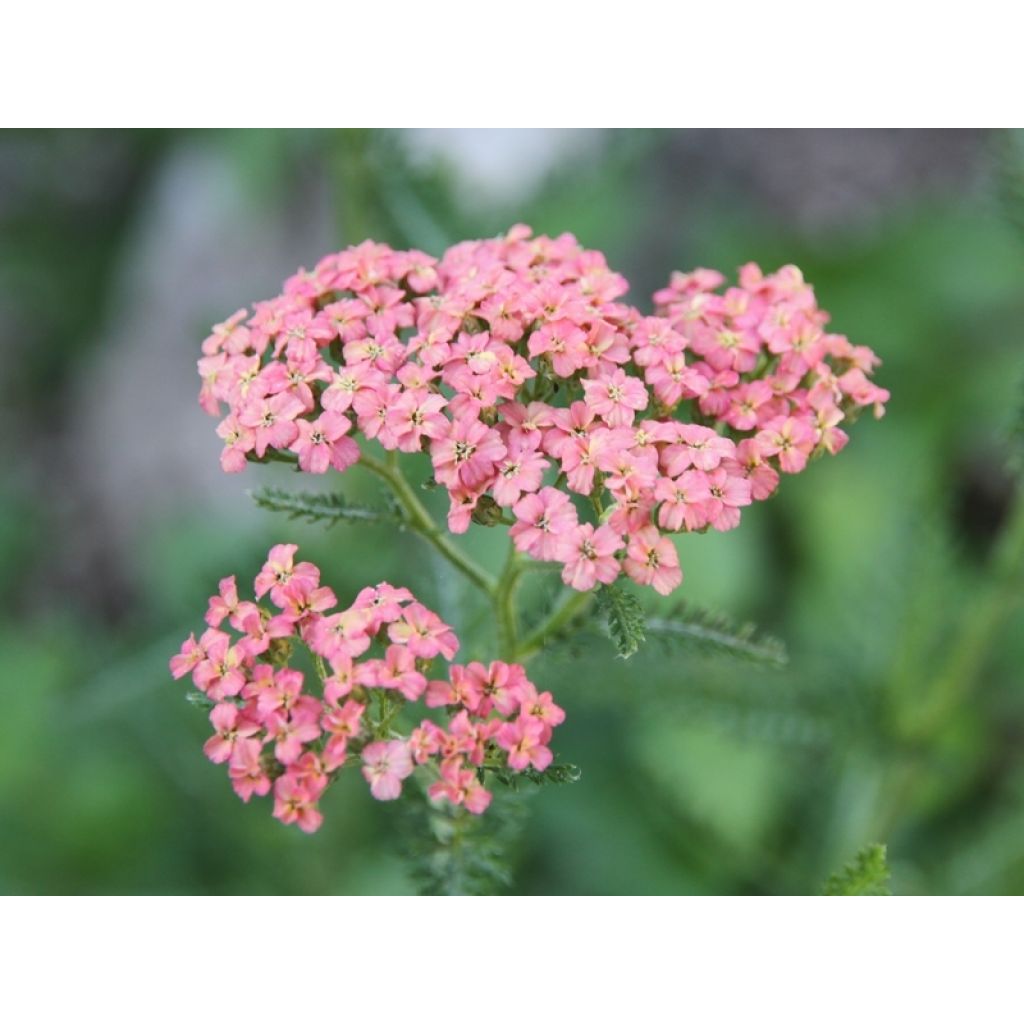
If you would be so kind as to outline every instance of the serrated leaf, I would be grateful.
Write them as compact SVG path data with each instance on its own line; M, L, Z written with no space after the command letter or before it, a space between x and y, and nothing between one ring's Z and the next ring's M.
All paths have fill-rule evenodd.
M497 769L493 773L495 779L513 790L517 789L522 782L526 781L538 786L549 784L569 784L578 782L582 774L580 767L570 763L552 763L543 772L528 766L524 771L516 772L509 769Z
M617 584L602 586L597 593L597 607L604 616L611 636L620 657L630 658L646 640L646 625L644 612L637 597Z
M511 847L515 845L525 821L524 797L513 791L498 791L487 814L477 815L443 801L435 804L426 799L425 795L410 786L408 796L404 796L402 821L409 867L423 895L485 895L508 888L512 880L509 862Z
M646 625L648 636L668 643L679 642L701 648L712 653L719 653L779 667L787 664L788 658L783 642L769 635L761 634L753 624L739 624L723 615L684 602L675 606L666 616L648 619Z
M831 896L879 896L892 895L888 885L890 874L886 859L886 847L882 844L872 844L860 850L852 861L831 876L823 886L822 895Z
M350 503L338 493L292 492L280 488L266 487L249 494L258 507L268 510L285 513L290 519L299 519L311 523L322 522L329 527L341 522L377 523L382 522L394 523L401 520L396 507L373 507Z

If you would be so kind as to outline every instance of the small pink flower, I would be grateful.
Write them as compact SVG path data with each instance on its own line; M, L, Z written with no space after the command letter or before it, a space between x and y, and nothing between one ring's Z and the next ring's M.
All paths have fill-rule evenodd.
M630 539L623 568L634 581L642 585L649 585L665 597L681 584L683 576L679 566L677 552L671 540L660 535L656 527L648 526L638 532Z
M732 457L736 448L732 441L719 435L711 429L693 424L680 424L677 429L678 442L670 445L663 451L662 464L670 477L677 477L689 467L707 471L717 468L723 458Z
M482 814L490 804L493 795L483 787L473 769L464 767L460 757L443 763L440 770L441 780L432 784L428 791L428 796L433 800L445 799L456 805L461 805L474 814Z
M450 486L461 484L473 489L493 474L495 466L506 454L507 450L498 433L478 420L471 418L460 418L452 422L446 433L432 442L430 447L436 480Z
M241 424L236 414L232 413L217 426L217 434L226 443L220 457L222 469L228 473L243 472L247 463L246 454L254 449L256 436L255 431Z
M403 609L401 618L390 624L388 628L388 635L393 644L406 644L409 650L415 657L429 660L440 655L450 661L458 651L459 643L453 631L437 615L415 601Z
M792 417L779 417L769 422L756 437L762 452L768 456L777 456L780 469L787 473L799 473L805 468L808 458L816 443L816 431L802 420Z
M543 742L544 723L538 719L522 716L515 721L504 724L497 735L497 744L508 753L508 764L514 771L522 771L530 766L539 771L543 771L552 763L553 755Z
M609 426L615 427L632 425L636 412L647 408L649 398L646 389L639 379L627 376L624 370L617 368L610 373L604 375L595 380L584 380L585 402L596 413L602 417Z
M255 722L246 718L236 705L228 703L222 703L215 706L210 714L210 721L217 732L204 744L203 751L212 763L222 763L230 758L239 740L252 737L260 731L260 726Z
M662 503L658 511L658 523L661 528L669 531L690 530L700 530L708 524L710 513L708 506L711 496L708 477L703 471L690 469L685 471L676 479L662 478L656 483L655 496Z
M279 544L271 548L266 562L255 580L255 596L261 599L269 590L273 600L277 601L281 589L295 577L310 579L314 584L319 583L319 571L309 561L294 565L294 556L298 548L295 544Z
M225 617L238 615L239 602L235 576L230 576L221 580L219 584L219 595L210 598L206 619L209 626L214 627L219 627Z
M297 421L298 435L289 447L298 454L300 468L306 472L323 473L332 466L341 472L358 461L360 453L358 445L352 438L345 436L351 428L351 422L341 413L326 412L315 421L301 419Z
M257 739L239 739L234 745L229 764L229 774L235 792L244 802L248 802L252 795L263 796L270 791L271 781L263 768L261 761L261 742Z
M721 531L732 529L739 524L740 516L739 509L752 503L751 483L742 474L731 474L723 466L706 475L710 499L707 506L711 527Z
M318 830L322 823L323 818L316 805L316 797L305 780L301 779L290 773L286 773L274 782L275 805L273 815L285 824L297 824L302 831L312 833Z
M299 434L295 419L305 411L303 403L287 391L273 396L255 399L242 408L239 418L240 425L253 430L253 445L256 455L261 458L265 455L267 448L286 450Z
M509 529L509 535L518 550L544 561L560 560L568 535L577 524L577 514L566 494L551 487L545 487L539 493L526 495L517 502L513 509L517 522Z
M435 439L442 437L448 430L448 420L442 411L448 403L441 394L406 390L390 407L386 415L388 428L395 439L399 450L407 452L416 452L421 450L424 438Z
M196 667L206 659L206 653L201 644L197 643L193 632L183 643L179 653L170 659L170 670L173 678L178 679L193 672Z
M401 792L403 780L412 774L415 767L407 743L399 740L377 741L366 746L362 751L363 775L370 785L371 793L376 799L384 801L397 799Z
M373 686L389 689L396 689L408 700L417 700L427 688L427 680L416 668L416 658L408 646L392 645L387 648L384 659L366 663L363 667L369 670L366 675L359 678L362 685Z
M506 507L512 507L523 493L537 491L541 485L544 473L549 464L547 459L536 450L540 440L538 436L527 441L517 441L510 438L507 455L498 466L496 478L492 488L492 493L497 504Z
M562 580L568 586L581 591L591 590L597 583L611 584L618 576L622 568L614 555L623 545L622 538L608 525L596 528L591 524L585 523L577 526L567 538L564 554L565 566L562 572Z

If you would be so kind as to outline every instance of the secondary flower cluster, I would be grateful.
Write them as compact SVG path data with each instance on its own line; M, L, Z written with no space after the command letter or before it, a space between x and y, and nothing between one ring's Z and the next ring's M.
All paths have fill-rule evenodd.
M539 693L519 665L496 662L449 666L446 678L429 679L436 658L451 662L460 646L453 631L406 590L383 583L363 589L349 608L338 612L334 591L320 584L319 570L310 562L295 562L296 544L275 545L255 582L255 601L240 600L234 576L222 580L205 616L208 627L197 641L192 633L169 663L175 679L191 673L195 685L213 704L209 719L215 731L203 748L210 761L226 764L235 791L243 801L274 792L274 817L312 833L322 824L318 798L350 758L357 758L372 795L379 800L397 799L404 781L420 766L433 777L428 794L482 814L492 797L482 783L487 770L545 770L553 760L548 744L554 729L565 717L548 692ZM405 734L400 731L402 711L417 700L442 712L442 724L425 717ZM306 673L290 665L296 646L308 649L319 692L309 692Z
M582 591L625 574L666 594L683 580L669 533L736 527L742 508L775 492L780 472L799 473L814 454L839 452L848 438L839 425L865 405L881 415L888 393L869 380L878 357L825 329L828 319L795 266L766 276L752 263L740 269L738 285L719 292L725 278L711 270L676 275L655 297L658 316L647 316L621 301L628 283L609 269L602 253L583 250L571 235L535 238L520 225L501 238L457 244L439 259L370 242L328 256L286 281L282 295L235 314L203 342L201 405L214 416L229 408L217 431L225 442L221 465L229 473L282 453L308 472L346 469L361 457L357 433L393 451L430 453L434 477L450 494L449 529L463 533L471 522L510 522L516 548L538 559L562 563L564 582Z

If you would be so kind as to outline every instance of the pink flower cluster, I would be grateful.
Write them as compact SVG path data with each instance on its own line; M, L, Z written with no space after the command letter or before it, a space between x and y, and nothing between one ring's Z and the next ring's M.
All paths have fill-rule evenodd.
M492 799L482 780L488 770L545 770L553 760L548 744L554 729L565 717L548 692L539 693L519 665L505 663L450 665L446 679L429 679L436 658L451 662L460 646L453 631L406 590L385 583L363 589L349 608L336 612L337 599L311 562L295 562L296 544L274 546L255 582L256 601L240 600L234 576L223 579L205 614L208 627L198 640L191 634L169 665L175 679L191 673L195 686L214 704L209 716L214 732L203 748L210 761L226 764L235 791L243 801L274 792L274 817L312 833L323 822L317 801L353 754L375 798L390 801L400 796L403 781L420 766L434 778L428 795L482 814ZM441 724L425 717L405 733L399 731L406 706L420 700L447 716ZM319 693L308 690L306 673L290 665L297 644L308 650Z
M621 572L666 594L683 579L670 533L736 527L742 508L775 492L780 472L799 473L813 455L838 452L848 440L840 425L865 405L881 416L888 393L869 380L878 360L872 351L826 331L828 317L795 266L766 276L752 263L740 269L738 285L720 290L725 278L711 270L676 275L655 297L658 316L647 316L620 301L628 286L598 252L583 250L572 236L536 237L519 225L502 238L457 244L440 259L369 242L327 257L286 281L282 295L235 314L203 342L201 405L214 416L229 408L217 431L225 442L221 465L230 473L280 452L311 473L346 469L361 457L356 433L390 450L430 453L435 480L449 491L449 529L463 533L471 522L509 521L516 548L537 559L562 563L564 582L580 591L614 580Z

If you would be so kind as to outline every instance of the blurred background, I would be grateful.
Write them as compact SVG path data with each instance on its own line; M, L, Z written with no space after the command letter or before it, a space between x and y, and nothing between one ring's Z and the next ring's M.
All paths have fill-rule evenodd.
M403 584L469 635L480 626L472 598L416 538L383 529L303 526L255 508L246 490L296 480L285 468L251 467L239 477L220 473L215 423L196 406L198 346L211 323L272 294L297 267L364 237L432 251L524 221L543 233L572 232L628 277L641 309L674 268L801 265L838 330L883 357L877 380L893 394L885 419L859 421L841 458L821 460L744 515L739 531L680 539L687 600L763 628L786 643L790 661L778 669L650 644L626 662L600 637L538 657L530 672L569 712L556 748L584 771L580 782L537 791L512 849L515 892L531 894L810 894L865 842L888 842L896 893L1024 893L1024 508L1017 494L1024 417L1024 145L1013 133L959 131L348 131L0 132L0 428L7 440L0 483L0 699L0 893L413 893L396 816L350 777L328 791L323 830L311 837L277 823L265 801L245 807L201 751L207 716L183 700L189 685L169 679L167 660L200 619L221 576L252 577L272 542L297 541L343 599L382 577ZM466 540L484 562L503 554L500 533L475 526ZM327 482L372 499L377 485L356 472Z

